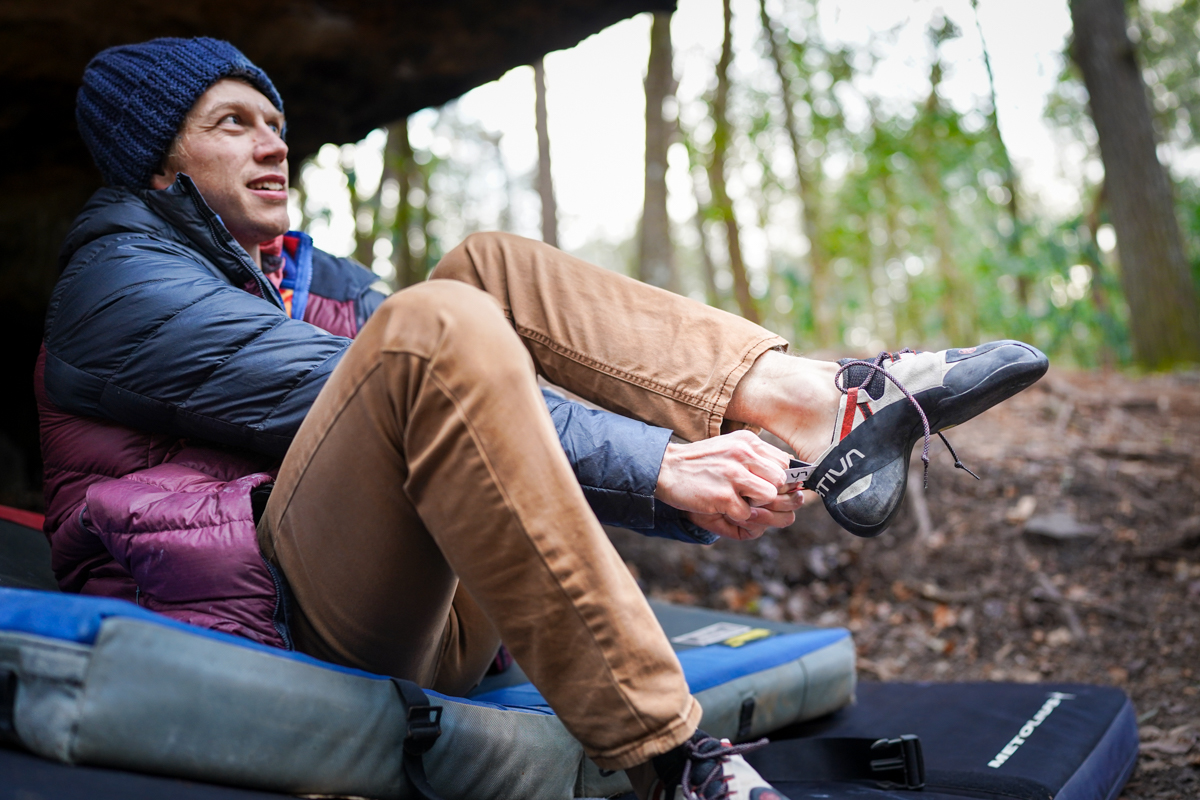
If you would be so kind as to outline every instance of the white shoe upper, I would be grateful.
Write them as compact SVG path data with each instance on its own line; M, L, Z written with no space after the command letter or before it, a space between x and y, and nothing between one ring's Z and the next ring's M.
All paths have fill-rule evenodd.
M651 800L788 800L767 783L741 754L720 755L719 771L697 785L687 788L682 785L674 786L674 793L668 794L660 782L655 782L650 795ZM720 740L723 745L730 746L729 740ZM686 782L695 784L695 780Z
M881 381L884 387L882 395L878 399L872 398L866 388L860 389L857 383L847 385L850 370L846 370L839 379L840 387L847 390L840 403L832 436L832 443L836 444L876 412L896 402L909 402L905 394L897 384L881 376L872 378L872 382ZM946 374L953 365L946 360L947 350L937 352L901 353L892 358L885 356L880 363L883 370L891 374L912 395L943 385Z

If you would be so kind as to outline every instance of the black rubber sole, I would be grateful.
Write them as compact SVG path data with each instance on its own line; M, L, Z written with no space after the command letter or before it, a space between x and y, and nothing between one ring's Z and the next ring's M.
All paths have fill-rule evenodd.
M868 424L860 425L827 454L804 485L819 492L831 517L849 532L862 537L875 537L888 528L899 509L907 487L909 461L914 444L923 438L923 426L915 409L906 401L898 401L876 413ZM1023 343L1007 340L980 345L968 354L958 350L948 359L957 362L947 373L944 385L914 395L925 411L932 434L963 423L1034 384L1048 369L1048 358L1037 349ZM1025 352L1017 358L991 366L987 355L1007 346L1019 347ZM870 480L865 489L858 489L868 476Z
M948 397L938 400L932 410L922 403L930 423L932 433L963 423L1031 386L1046 373L1049 363L1048 358L1039 350L1023 343L1005 340L994 344L1019 346L1031 352L1032 360L1007 363L988 373L982 380L972 381L972 385ZM952 369L947 375L948 386L953 390L954 383L962 381ZM963 361L962 365L967 366L969 362Z

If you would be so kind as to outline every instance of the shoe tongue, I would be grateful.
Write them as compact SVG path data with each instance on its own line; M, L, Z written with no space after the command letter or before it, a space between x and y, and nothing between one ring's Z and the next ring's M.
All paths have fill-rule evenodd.
M688 759L687 743L684 743L663 754L652 758L652 764L656 774L666 787L679 786L684 766Z
M844 371L841 377L842 387L848 389L860 386L867 378L872 368L863 364L853 364ZM881 370L876 370L870 381L865 388L868 394L872 400L879 400L884 394L886 387L886 380L881 373ZM836 362L843 367L856 359L843 359Z
M684 743L670 751L652 759L653 768L665 787L672 788L680 786L685 763L689 760L688 743ZM710 760L699 759L693 760L689 782L693 788L702 784L714 770L721 770L721 762L717 757ZM697 746L696 751L701 757L708 751L721 750L721 743L701 731L697 731L689 742ZM706 795L719 796L724 787L723 783L718 780L709 785ZM671 792L668 797L674 796Z

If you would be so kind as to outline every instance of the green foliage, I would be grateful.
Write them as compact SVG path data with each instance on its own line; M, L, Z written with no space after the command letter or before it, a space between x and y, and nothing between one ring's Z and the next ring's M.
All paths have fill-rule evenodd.
M988 98L962 110L942 99L943 48L962 34L953 22L939 15L927 23L928 89L916 101L874 96L862 88L899 30L881 31L866 45L853 48L824 41L818 21L818 0L788 0L778 25L784 72L790 82L800 157L818 233L807 249L770 241L772 229L802 230L796 173L780 88L765 60L761 76L734 72L729 102L729 168L745 191L736 209L740 227L768 240L766 271L751 276L751 288L770 326L807 350L816 340L818 312L813 306L814 252L829 263L828 304L838 348L867 353L885 347L935 347L1005 337L1028 340L1060 359L1084 366L1131 364L1131 346L1114 251L1098 246L1110 235L1100 186L1082 178L1083 211L1069 219L1054 218L1023 196ZM461 122L451 106L433 113L433 139L413 148L411 164L390 163L379 190L357 197L358 178L352 160L340 159L359 219L360 253L379 253L375 240L391 241L395 264L405 240L426 271L443 252L475 229L513 229L513 187L530 185L532 177L505 174L494 134ZM1167 10L1130 9L1159 133L1172 154L1192 154L1200 124L1200 0L1181 0ZM685 292L734 311L720 211L713 208L704 170L712 155L712 119L679 121L678 137L686 148L699 212L690 227L701 226L703 247L681 248L678 261ZM1098 157L1083 84L1065 53L1059 84L1045 111L1067 146ZM1200 181L1175 173L1179 214L1194 271L1200 286ZM406 168L415 191L406 215L388 206L386 186Z
M391 137L408 137L408 128L401 123L376 131L356 144L343 146L334 165L318 153L301 165L302 228L312 233L315 225L329 225L335 212L329 206L303 201L311 170L339 171L356 225L353 256L398 289L406 283L402 268L405 248L412 261L413 279L422 280L444 254L469 234L481 230L511 230L512 181L499 155L499 139L479 125L462 121L453 103L438 110L419 112L426 115L420 147L387 140ZM377 173L382 148L382 174ZM406 179L407 193L400 190Z
M1023 338L1082 365L1126 360L1130 354L1117 281L1094 244L1094 234L1082 219L1059 221L1015 217L1007 153L987 107L961 113L943 101L938 92L943 70L939 48L961 34L949 19L935 19L927 29L933 56L927 97L921 102L901 107L867 95L858 97L869 110L867 125L849 125L844 100L857 92L856 64L869 71L876 56L827 46L820 38L812 16L789 28L789 56L808 171L816 182L822 223L819 245L831 260L835 279L830 303L836 307L838 332L843 344L861 351L902 345L936 346L1001 337ZM815 335L809 265L775 258L774 291L789 295L768 322L803 345ZM764 135L782 123L764 91L748 92L753 113L744 134L752 147L775 147ZM770 154L759 151L761 198L777 196L779 179L769 168Z
M897 345L944 346L954 342L1010 337L1031 341L1060 359L1083 366L1127 364L1132 360L1126 313L1113 252L1102 252L1096 241L1106 223L1096 186L1083 186L1088 211L1072 219L1053 219L1044 213L1023 212L1018 183L989 104L962 112L945 103L938 92L943 72L940 47L961 34L950 20L935 17L927 31L932 56L927 98L907 105L861 94L855 76L872 68L876 56L869 45L862 53L828 46L819 35L813 13L800 12L786 21L797 117L822 221L819 245L832 261L834 280L830 302L836 309L838 333L844 345L863 351ZM1190 145L1200 114L1200 71L1196 68L1198 0L1186 0L1173 10L1143 14L1146 67L1161 125L1181 147ZM789 299L775 304L766 323L803 345L816 334L809 263L774 255L772 291ZM769 134L784 124L767 91L744 88L747 123L741 135L759 163L758 195L764 208L790 184L776 175L770 150L778 147ZM1095 141L1081 84L1068 67L1046 115L1077 140L1092 148ZM1179 180L1179 206L1198 276L1200 268L1200 187L1193 180ZM869 109L867 125L849 123L844 104L852 95Z

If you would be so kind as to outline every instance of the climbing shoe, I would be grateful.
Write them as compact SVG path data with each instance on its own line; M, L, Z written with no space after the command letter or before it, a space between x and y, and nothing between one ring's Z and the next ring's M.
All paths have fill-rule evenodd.
M801 479L803 487L817 491L834 520L851 533L865 537L877 536L889 525L900 506L907 487L909 460L914 443L923 438L922 458L927 481L931 436L968 420L1035 383L1048 369L1048 358L1036 348L1018 341L1002 340L973 347L935 352L883 352L871 361L843 359L834 381L842 393L830 447L811 465L795 462L789 473ZM966 469L951 447L956 467Z
M701 731L697 731L692 738L670 752L653 759L654 768L659 777L653 784L649 793L650 800L788 800L770 785L742 758L742 753L767 744L765 739L756 742L734 745L727 740L718 740Z

